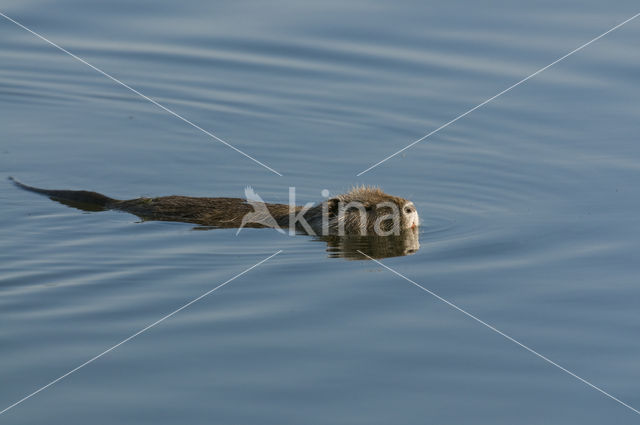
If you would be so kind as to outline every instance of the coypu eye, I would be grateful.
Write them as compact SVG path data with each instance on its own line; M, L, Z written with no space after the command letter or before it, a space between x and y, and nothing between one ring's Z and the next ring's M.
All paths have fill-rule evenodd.
M413 212L413 209L410 207L405 207L404 212L405 210L405 213L409 214Z

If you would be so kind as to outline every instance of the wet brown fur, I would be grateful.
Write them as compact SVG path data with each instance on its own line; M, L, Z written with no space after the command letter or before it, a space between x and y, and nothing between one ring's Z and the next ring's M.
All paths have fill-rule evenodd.
M376 220L384 215L388 215L394 212L390 206L380 205L390 203L395 205L400 215L397 223L401 229L409 227L402 211L407 204L412 204L406 199L386 194L379 187L363 186L356 186L346 193L334 197L311 209L305 216L313 229L319 234L327 233L319 229L323 216L324 211L328 212L328 234L339 234L342 226L345 234L375 234L375 228ZM387 232L392 230L394 220L388 219L380 222L380 230ZM362 205L365 210L364 215L355 206Z
M246 200L238 198L208 198L177 196L169 196L149 198L139 198L128 200L117 200L95 192L81 191L40 189L26 185L12 179L21 188L48 196L52 199L70 206L90 211L119 210L133 214L144 220L183 222L219 228L255 227L260 228L269 226L258 223L242 223L243 216L255 210ZM303 216L316 234L337 234L342 225L346 234L359 234L364 227L367 233L373 232L375 220L382 215L390 213L391 207L376 207L382 202L393 202L401 211L410 202L405 199L386 194L381 189L361 186L330 199L305 211ZM289 204L264 204L281 228L288 228L290 219ZM367 210L364 218L357 209L343 209L350 202L359 202ZM329 229L322 229L322 218L326 215ZM410 227L401 220L406 220L401 212L400 217L400 228ZM381 228L389 231L391 223L383 222ZM298 214L304 207L296 206L293 213ZM303 226L297 226L299 231L310 233Z

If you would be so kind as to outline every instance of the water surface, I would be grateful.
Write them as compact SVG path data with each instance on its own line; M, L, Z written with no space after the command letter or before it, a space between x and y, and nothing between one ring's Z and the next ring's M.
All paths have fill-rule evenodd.
M413 200L421 215L420 250L412 255L386 259L382 262L508 334L636 408L640 407L640 296L638 251L640 247L639 42L640 21L633 21L393 159L357 178L357 173L638 12L632 1L486 2L296 2L98 2L4 1L1 11L279 171L279 177L5 20L0 18L0 177L14 176L35 186L93 190L118 198L169 195L240 197L249 184L267 201L287 202L288 186L296 186L299 203L320 200L322 188L338 194L354 184L378 184L387 192ZM167 423L317 424L462 423L636 423L638 415L370 261L344 261L327 243L303 236L289 237L267 229L195 231L189 224L145 222L119 212L83 213L13 187L8 180L0 180L0 410L274 253L282 253L143 334L0 416L4 424Z

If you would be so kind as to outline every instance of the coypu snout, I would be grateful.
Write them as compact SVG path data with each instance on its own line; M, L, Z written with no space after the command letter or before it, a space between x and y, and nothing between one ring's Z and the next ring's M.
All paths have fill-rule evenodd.
M419 216L413 202L409 201L402 207L402 213L404 216L403 222L406 228L415 228L419 226Z

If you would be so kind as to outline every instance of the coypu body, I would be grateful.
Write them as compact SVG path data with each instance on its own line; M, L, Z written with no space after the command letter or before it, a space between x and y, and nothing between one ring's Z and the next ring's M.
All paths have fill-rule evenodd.
M54 200L69 206L88 211L118 210L133 214L144 220L184 222L203 226L221 228L263 227L284 228L312 235L374 235L382 236L399 234L403 229L414 228L419 225L419 218L413 203L405 199L388 195L378 188L356 187L349 192L329 199L315 206L292 206L285 204L273 204L237 198L211 198L176 196L169 196L123 200L114 199L95 192L83 191L41 189L26 185L10 178L17 185L23 189L45 195Z

